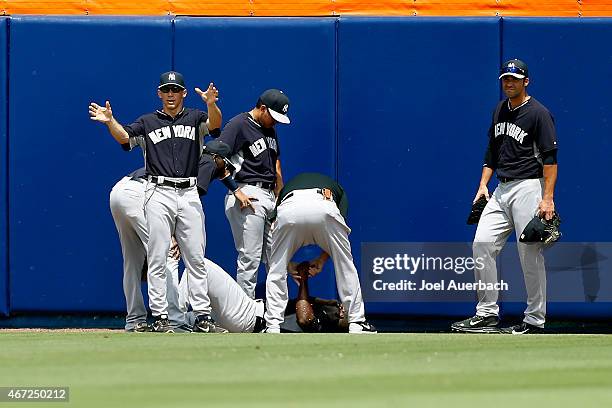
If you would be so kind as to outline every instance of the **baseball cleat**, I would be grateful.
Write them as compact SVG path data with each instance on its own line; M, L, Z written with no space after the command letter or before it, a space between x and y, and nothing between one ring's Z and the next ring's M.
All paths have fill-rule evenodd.
M170 325L170 324L166 315L162 315L158 317L157 317L155 321L152 325L152 331L154 332L165 333L174 333L174 331Z
M364 322L354 322L349 324L349 333L352 334L374 334L378 333L376 328L373 325L366 321L362 321Z
M210 315L201 315L197 317L193 327L193 332L212 333L228 333L228 330L220 326L214 321Z
M473 317L457 322L453 323L451 326L452 331L460 332L475 333L499 333L499 329L497 326L499 323L499 316L473 316Z
M523 323L509 327L500 329L500 332L504 334L518 335L529 334L540 334L544 333L544 329L524 322Z
M151 331L151 327L146 323L148 322L139 322L131 329L127 331L132 332L149 332Z

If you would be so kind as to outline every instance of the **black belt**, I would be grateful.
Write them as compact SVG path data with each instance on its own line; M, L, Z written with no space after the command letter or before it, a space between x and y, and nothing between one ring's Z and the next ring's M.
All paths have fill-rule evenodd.
M517 180L516 178L502 177L497 177L500 182L504 183L513 181Z
M264 318L259 316L256 316L256 321L254 326L253 333L259 333L263 331L266 327L266 324Z
M266 189L271 190L274 188L274 183L272 182L247 182L244 184L255 186Z
M519 178L503 177L499 177L499 176L497 177L500 182L505 183L513 181L525 180L530 179L537 179L537 177L523 178Z
M182 181L178 182L165 179L164 178L163 182L159 182L159 180L157 176L151 176L150 179L152 182L159 185L172 187L182 189L191 187L191 183L189 180L185 181Z

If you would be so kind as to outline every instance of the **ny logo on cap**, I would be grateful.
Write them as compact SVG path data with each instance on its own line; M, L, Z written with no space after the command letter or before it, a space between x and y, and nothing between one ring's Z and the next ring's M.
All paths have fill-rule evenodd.
M515 68L515 64L514 62L510 62L507 67L510 68Z
M173 72L169 73L168 78L168 79L173 81L176 80L176 76L175 73L171 73Z
M282 109L283 113L287 113L288 109L288 104L285 104Z

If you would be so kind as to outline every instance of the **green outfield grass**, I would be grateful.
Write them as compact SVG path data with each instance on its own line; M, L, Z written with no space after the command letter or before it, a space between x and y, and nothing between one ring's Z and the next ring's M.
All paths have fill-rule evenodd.
M127 334L120 332L65 333L61 332L0 332L0 386L70 386L70 404L56 403L51 406L114 407L203 407L236 406L285 407L320 406L353 407L505 407L528 406L551 407L612 407L612 335L545 335L521 336L429 334L328 335L273 335ZM48 405L19 403L19 407ZM0 402L0 408L10 404Z

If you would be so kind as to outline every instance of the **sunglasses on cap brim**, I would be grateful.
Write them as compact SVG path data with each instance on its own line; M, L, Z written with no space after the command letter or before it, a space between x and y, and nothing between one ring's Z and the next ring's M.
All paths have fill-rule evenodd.
M509 67L505 67L501 70L500 71L500 75L509 74L516 74L520 75L525 76L525 71L522 69L515 66L511 66Z

